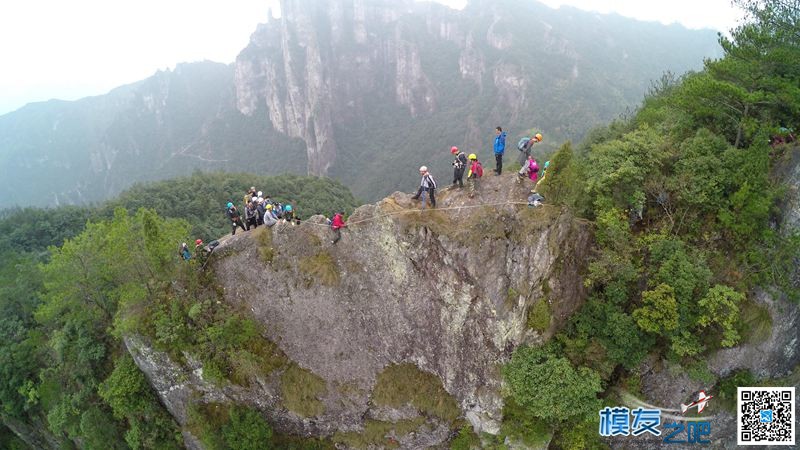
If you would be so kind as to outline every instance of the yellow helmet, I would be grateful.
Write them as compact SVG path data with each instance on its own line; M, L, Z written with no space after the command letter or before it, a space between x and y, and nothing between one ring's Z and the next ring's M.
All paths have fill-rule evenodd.
M542 141L543 138L542 134L538 133L535 136L538 141Z
M468 156L469 161L470 160L477 160L477 158L476 154L473 153Z

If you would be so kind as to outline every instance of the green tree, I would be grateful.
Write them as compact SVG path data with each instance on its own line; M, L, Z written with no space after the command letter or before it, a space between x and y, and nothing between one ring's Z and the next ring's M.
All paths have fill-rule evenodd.
M173 419L163 408L153 393L152 388L129 354L125 353L116 359L114 370L98 387L98 394L111 408L115 418L127 420L128 429L125 433L125 440L131 449L176 449L181 447L182 440L176 424Z
M722 333L721 345L724 347L733 347L739 342L740 337L736 328L739 318L739 305L743 303L745 299L744 295L727 286L720 285L716 285L708 291L707 295L697 303L701 314L698 319L698 324L700 328L715 327Z
M665 335L675 330L678 326L678 307L673 288L666 284L660 284L653 290L642 292L643 306L633 311L633 317L640 328L645 331L659 335Z
M258 450L268 448L272 435L272 431L270 427L266 422L261 414L254 410L249 408L235 406L230 409L229 416L229 421L222 430L225 441L229 448L233 449L252 450Z
M550 422L556 422L592 416L597 413L599 402L596 396L601 390L600 376L592 370L584 367L576 368L565 358L556 356L543 348L520 347L514 353L511 360L503 369L504 378L508 381L511 395L517 403L532 415Z

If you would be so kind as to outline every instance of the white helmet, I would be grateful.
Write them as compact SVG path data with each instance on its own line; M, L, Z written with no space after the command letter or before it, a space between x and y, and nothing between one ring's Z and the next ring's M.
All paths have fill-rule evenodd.
M419 169L420 172L427 172L428 170L426 166L421 166Z
M257 193L257 197L261 198L262 196L263 198L263 194L262 191L258 191Z
M258 204L259 203L262 203L264 200L260 195L257 199Z

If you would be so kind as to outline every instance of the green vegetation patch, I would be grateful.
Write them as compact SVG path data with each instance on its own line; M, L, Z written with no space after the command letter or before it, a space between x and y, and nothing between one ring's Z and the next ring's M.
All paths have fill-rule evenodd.
M283 406L289 410L303 417L312 417L320 415L324 410L324 406L320 399L327 391L325 380L308 370L301 368L296 364L292 363L281 376L281 390L283 401Z
M503 408L503 419L500 433L533 448L544 448L551 439L553 435L553 428L543 420L532 415L513 400L513 398L506 398Z
M327 286L334 286L338 284L340 280L340 276L337 263L328 251L323 251L313 256L300 258L299 269L302 272L313 280Z
M272 444L272 430L259 411L252 408L239 405L231 405L220 403L197 403L190 406L188 411L189 419L188 427L190 432L201 440L207 450L260 450L274 448Z
M383 448L399 448L399 438L417 430L424 425L426 421L423 417L417 417L412 419L401 420L395 423L372 420L366 420L363 432L337 432L332 439L334 442L344 444L352 448L363 449L374 447Z
M130 355L125 353L115 360L115 366L109 377L98 387L98 394L111 408L116 419L127 419L129 428L125 433L125 440L132 449L158 448L163 450L181 448L183 440L173 419L160 403L144 375L139 369Z
M275 251L272 242L272 229L265 226L257 229L250 235L256 242L259 256L262 261L267 264L271 264L275 256Z
M772 330L772 319L768 308L751 300L747 300L740 306L741 310L740 314L741 320L739 327L739 333L743 338L744 343L758 344L767 340L771 336Z
M546 298L540 298L533 306L528 309L527 318L527 324L528 328L541 332L545 331L549 328L552 318L549 304Z
M471 425L465 422L459 429L458 433L454 439L450 442L450 450L465 450L478 449L482 448L481 441L478 435L476 435Z
M414 364L406 363L387 366L378 376L376 384L372 394L372 401L377 405L383 405L397 408L410 404L425 414L438 417L452 424L460 416L461 412L454 398L444 389L441 381L438 376L421 370Z
M750 371L745 369L732 372L727 376L719 380L716 386L715 400L718 408L731 412L736 411L737 397L737 387L756 386L757 384L755 376Z

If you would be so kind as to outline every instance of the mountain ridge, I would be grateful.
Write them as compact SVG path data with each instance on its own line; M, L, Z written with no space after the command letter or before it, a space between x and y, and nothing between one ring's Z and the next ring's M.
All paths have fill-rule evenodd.
M604 16L599 25L595 14L575 10L564 16L542 4L512 0L493 2L472 1L461 11L434 4L369 0L326 0L322 2L283 1L282 17L259 25L235 63L185 63L141 81L117 88L104 95L68 102L35 103L0 117L0 170L9 174L0 184L6 194L0 206L39 204L29 193L29 183L52 204L92 203L112 196L134 182L168 178L197 170L247 170L261 174L308 173L338 177L360 197L373 201L412 181L415 166L426 161L438 174L448 170L448 163L439 150L454 144L479 152L488 147L494 125L508 127L513 138L533 127L547 136L541 152L553 151L555 142L580 139L591 126L605 123L640 100L649 82L666 70L680 72L700 66L702 58L720 52L713 34ZM629 37L635 33L644 34L643 43Z

